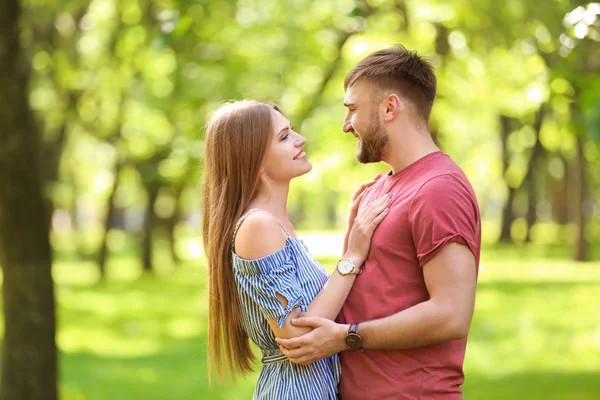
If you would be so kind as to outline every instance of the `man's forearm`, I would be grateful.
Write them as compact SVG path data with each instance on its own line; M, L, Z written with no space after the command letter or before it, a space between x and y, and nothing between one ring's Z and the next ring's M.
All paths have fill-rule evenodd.
M363 340L363 347L369 349L390 350L414 348L460 338L466 337L470 323L470 318L461 317L449 307L437 304L430 300L385 318L359 323L359 333Z

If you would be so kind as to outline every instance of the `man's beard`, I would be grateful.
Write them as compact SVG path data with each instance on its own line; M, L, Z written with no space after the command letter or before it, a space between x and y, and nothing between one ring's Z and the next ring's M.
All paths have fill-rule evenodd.
M372 121L373 121L369 126L364 134L359 136L361 137L359 150L357 156L357 160L361 163L374 163L382 160L388 144L389 140L385 131L375 116L373 116Z

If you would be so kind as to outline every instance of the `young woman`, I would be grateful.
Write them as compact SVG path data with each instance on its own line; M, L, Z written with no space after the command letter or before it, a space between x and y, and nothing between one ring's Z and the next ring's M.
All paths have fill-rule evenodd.
M274 337L296 337L311 329L292 326L291 320L300 314L335 319L367 256L373 231L387 213L389 199L387 195L357 213L363 190L375 180L362 185L354 194L344 246L343 258L331 276L309 253L303 242L295 236L294 229L288 218L286 207L290 181L310 171L312 167L303 149L306 140L291 128L289 122L275 105L257 101L247 100L225 105L214 114L206 129L203 219L203 237L209 272L209 358L219 377L224 367L230 370L233 376L250 371L254 358L248 338L261 350L263 367L254 394L254 399L336 399L340 370L337 355L308 365L292 364L280 351Z

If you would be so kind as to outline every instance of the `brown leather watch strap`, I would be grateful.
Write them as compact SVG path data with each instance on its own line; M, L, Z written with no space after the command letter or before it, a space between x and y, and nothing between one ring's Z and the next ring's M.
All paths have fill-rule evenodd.
M347 335L346 333L345 341L346 345L351 349L358 350L358 349L362 349L362 339L360 335L358 333L358 324L352 324L349 327Z

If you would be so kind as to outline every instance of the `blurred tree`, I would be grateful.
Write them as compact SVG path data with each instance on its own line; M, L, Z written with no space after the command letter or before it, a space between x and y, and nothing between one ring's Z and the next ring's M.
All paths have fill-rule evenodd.
M0 399L5 400L29 399L34 400L57 400L57 355L55 339L55 301L51 269L52 257L48 234L48 208L43 196L43 183L40 157L43 150L43 140L30 109L28 96L31 61L23 48L19 26L22 22L22 8L18 0L3 0L0 4L0 95L4 102L0 110L0 203L0 260L3 270L4 339L2 357L2 377L0 389Z
M499 222L501 240L536 240L535 226L541 222L581 222L577 229L582 238L594 237L590 222L576 216L591 216L596 193L591 169L590 124L596 109L589 83L596 57L590 49L598 22L592 22L590 7L570 0L541 9L533 2L502 4L488 0L421 3L415 0L319 1L240 0L235 2L206 1L200 3L142 0L104 0L87 5L79 0L69 0L49 7L30 6L28 12L32 24L22 27L28 50L34 55L34 76L31 102L42 124L45 144L44 168L52 200L60 216L69 209L73 228L80 229L89 253L96 251L102 277L110 251L122 245L116 229L135 236L143 268L152 270L154 238L167 238L172 260L177 261L176 241L179 224L194 214L200 200L181 209L181 195L196 187L202 164L202 128L208 115L223 101L250 97L272 100L282 105L294 126L308 138L306 149L316 169L291 187L289 211L299 228L338 228L342 220L337 215L355 185L386 166L359 166L354 159L354 141L339 131L343 117L341 80L354 63L374 49L398 42L429 56L438 74L438 93L430 127L438 145L456 159L472 179L482 202L482 211ZM579 147L586 157L576 158L575 131L583 135ZM66 150L56 172L57 157L64 142ZM573 197L580 186L587 190L579 200ZM588 179L579 186L573 186L580 175ZM582 174L577 159L583 160L587 172ZM583 205L566 213L567 204ZM570 73L578 68L582 79Z
M512 242L511 231L511 227L515 220L515 215L513 209L516 189L508 182L506 186L508 191L507 198L504 204L501 219L501 230L499 240L506 243ZM515 120L505 115L499 115L501 136L502 150L502 173L504 177L506 175L510 164L510 153L508 147L508 138L513 130L512 126Z

